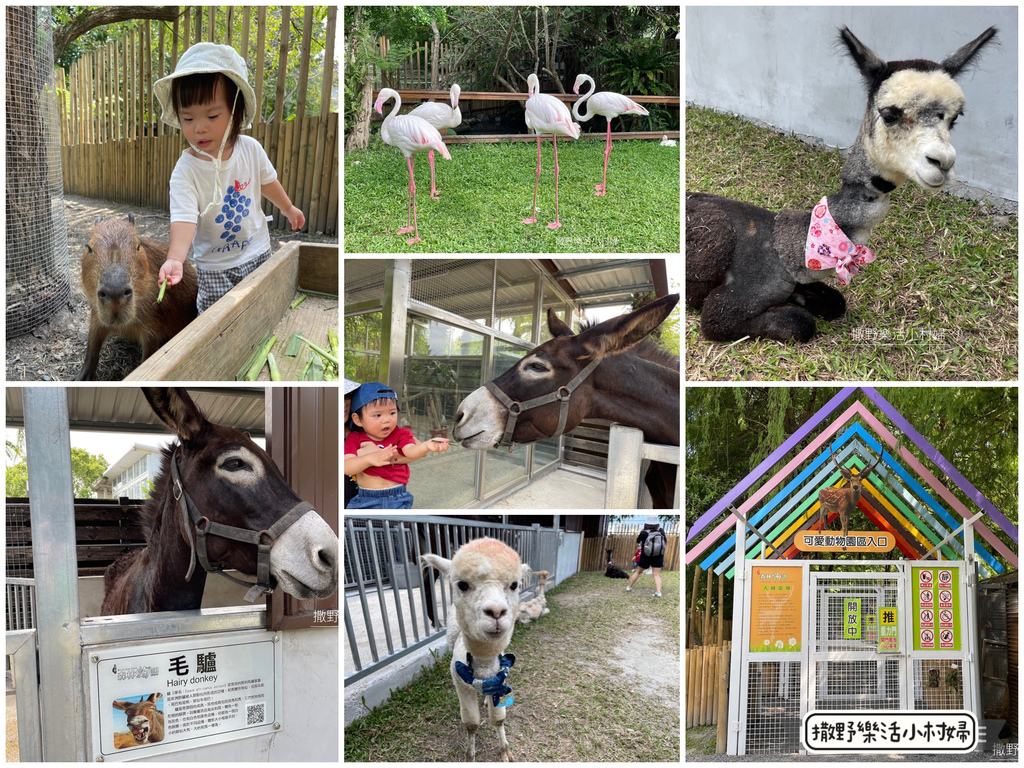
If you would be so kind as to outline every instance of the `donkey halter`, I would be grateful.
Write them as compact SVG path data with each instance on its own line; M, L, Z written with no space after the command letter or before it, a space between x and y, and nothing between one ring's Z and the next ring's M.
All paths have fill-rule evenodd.
M178 451L177 447L171 457L172 493L178 503L191 552L190 564L185 579L191 581L197 557L205 572L216 573L241 585L250 587L244 598L247 602L254 602L261 594L272 594L270 564L271 548L279 536L306 513L314 509L313 505L305 501L300 501L268 529L258 531L221 524L202 515L182 485L177 465ZM224 566L213 566L207 557L206 540L207 535L219 536L227 539L256 545L258 554L256 583L240 579L225 572ZM193 526L196 534L193 539Z
M508 410L504 433L500 441L494 447L510 446L510 452L515 444L512 437L519 414L529 410L553 402L560 402L559 419L557 429L549 438L562 436L567 421L570 399L573 392L593 371L601 363L601 358L595 358L565 385L561 386L553 392L522 402L512 400L492 380L483 384Z

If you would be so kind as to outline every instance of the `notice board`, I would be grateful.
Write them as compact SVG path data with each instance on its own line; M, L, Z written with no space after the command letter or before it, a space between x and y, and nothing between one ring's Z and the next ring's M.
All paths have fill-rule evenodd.
M92 739L91 749L93 761L130 760L279 731L282 727L282 657L280 635L263 630L204 634L110 646L87 646L85 667Z
M912 567L913 615L913 646L915 650L938 651L957 651L961 650L960 637L960 617L958 569L950 567L925 568Z
M750 652L789 652L796 653L801 651L803 595L802 585L803 571L802 567L771 565L756 565L751 568Z

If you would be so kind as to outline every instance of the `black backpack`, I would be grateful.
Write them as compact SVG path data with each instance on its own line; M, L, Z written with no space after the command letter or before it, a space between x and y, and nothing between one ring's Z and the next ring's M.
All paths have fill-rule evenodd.
M645 558L653 558L662 556L665 553L666 541L664 533L659 529L657 530L648 532L648 536L644 542L642 549Z

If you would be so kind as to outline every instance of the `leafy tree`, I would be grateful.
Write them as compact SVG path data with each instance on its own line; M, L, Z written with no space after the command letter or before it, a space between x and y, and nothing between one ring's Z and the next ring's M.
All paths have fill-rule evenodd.
M92 454L83 449L72 447L71 452L71 459L73 490L74 498L90 498L93 494L93 485L104 473L108 465L104 457ZM23 451L19 457L16 453L12 458L12 445L17 446L8 441L8 463L6 469L6 497L24 497L28 495L28 483L27 460ZM23 431L19 430L19 443L23 444Z

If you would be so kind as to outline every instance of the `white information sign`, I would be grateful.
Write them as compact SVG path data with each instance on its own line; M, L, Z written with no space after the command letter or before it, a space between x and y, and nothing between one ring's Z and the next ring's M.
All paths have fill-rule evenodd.
M281 728L282 662L280 635L261 630L255 631L217 633L112 646L89 646L86 651L93 756L95 761L130 760L274 732Z

